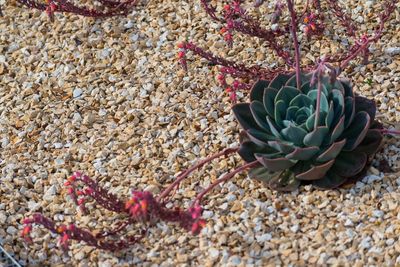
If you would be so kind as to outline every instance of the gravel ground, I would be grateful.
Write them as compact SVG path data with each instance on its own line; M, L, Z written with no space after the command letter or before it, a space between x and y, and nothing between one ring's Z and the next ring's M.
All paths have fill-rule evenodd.
M353 186L337 190L319 191L307 186L291 194L276 193L241 175L217 190L205 206L208 223L200 236L194 236L169 224L159 224L151 229L143 242L126 251L114 254L96 250L74 242L67 254L56 248L56 240L46 231L38 227L33 230L34 243L28 246L19 236L22 217L39 211L59 222L72 222L93 228L110 225L117 217L100 209L93 210L91 216L78 215L63 189L64 179L76 170L81 170L100 181L121 197L128 197L131 188L147 189L156 192L176 174L199 158L238 144L238 127L230 111L229 98L215 80L217 69L196 58L190 58L189 73L183 72L176 63L176 43L187 38L222 55L227 51L218 33L219 25L212 23L200 7L198 1L168 0L154 0L145 7L126 17L98 20L58 14L55 23L51 24L45 14L9 6L5 10L5 17L0 19L0 243L22 263L32 266L130 266L134 264L146 266L212 265L238 266L294 265L298 266L334 264L346 266L383 265L400 264L400 171L399 160L400 142L395 138L386 138L384 148L365 178ZM389 33L374 48L374 56L368 66L354 66L346 73L352 78L357 91L376 100L380 111L379 118L388 126L400 127L399 91L400 87L400 17L398 8L395 19L388 28ZM199 190L241 161L235 156L214 163L193 175L181 188L175 198L178 203L186 203ZM273 56L251 38L237 39L233 52L227 53L246 62L274 62ZM354 18L372 18L361 22L363 29L374 27L375 1L351 1ZM317 42L310 49L334 49L329 45ZM387 162L393 172L389 173L380 163Z

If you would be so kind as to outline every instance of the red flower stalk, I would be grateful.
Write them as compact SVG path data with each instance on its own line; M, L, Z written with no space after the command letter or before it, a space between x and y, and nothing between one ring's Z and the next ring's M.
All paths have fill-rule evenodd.
M59 246L64 249L68 249L69 244L72 240L85 242L88 245L101 249L113 251L124 249L136 243L145 236L146 229L157 222L162 221L176 223L182 228L196 235L200 233L201 229L205 227L206 221L201 218L202 210L201 204L204 196L221 183L229 180L236 174L254 166L258 164L258 162L249 163L234 170L216 181L207 188L200 192L193 202L190 208L186 210L176 207L171 209L166 207L170 196L179 185L185 179L193 172L213 160L236 152L239 148L228 148L199 162L177 176L176 180L163 191L159 196L155 197L150 192L142 191L132 191L132 197L126 201L121 200L87 176L77 172L66 181L69 195L73 195L77 197L76 202L80 207L84 207L88 200L91 199L104 208L110 211L120 214L125 215L125 219L117 223L113 228L94 234L87 229L79 227L74 224L67 226L63 224L58 225L50 219L40 214L35 214L30 218L23 220L24 227L21 236L27 241L31 241L30 234L33 224L41 225L55 234L60 235ZM127 235L119 234L129 226L137 223L144 227L139 228L139 232L133 235ZM85 207L84 211L88 211Z
M21 4L29 8L36 9L43 11L47 13L51 21L54 21L54 12L60 12L71 13L83 16L90 17L108 17L112 16L125 15L129 13L134 7L138 5L139 1L137 0L127 0L123 1L119 0L114 1L108 0L101 0L97 1L102 5L94 10L94 8L82 7L75 5L74 2L66 0L48 0L44 1L38 0L16 0ZM1 8L0 11L1 14Z
M354 44L343 53L325 55L325 62L338 65L341 72L353 60L362 55L363 63L367 63L369 55L368 46L382 37L384 26L394 11L399 0L387 0L383 5L384 11L379 15L380 19L379 26L371 36L363 39L364 34L360 33L355 21L346 13L336 0L326 0L326 5L321 5L321 0L307 0L304 10L300 12L296 11L291 0L287 1L286 5L282 4L281 0L277 0L272 12L271 20L274 25L263 28L260 22L250 16L243 6L244 1L232 0L224 6L221 16L217 14L216 8L211 5L209 0L200 0L206 13L215 21L223 24L221 31L230 48L232 45L235 32L258 38L266 45L279 57L284 61L286 66L280 66L270 69L255 65L249 66L215 56L192 43L188 42L185 49L209 61L214 65L220 65L224 70L223 75L229 75L235 79L240 79L246 83L251 83L259 79L269 79L279 73L285 73L295 70L298 74L300 69L308 72L313 69L313 64L302 67L296 55L300 55L297 37L301 33L299 23L304 23L304 35L308 38L303 38L303 42L314 36L318 37L322 35L327 25L327 18L333 17L333 21L339 20L339 22L345 29L344 33L348 35L350 41ZM292 36L293 46L286 46L286 40ZM259 6L265 1L256 1L255 6ZM282 20L285 14L291 19ZM230 84L224 87L232 87ZM289 11L285 12L284 7Z

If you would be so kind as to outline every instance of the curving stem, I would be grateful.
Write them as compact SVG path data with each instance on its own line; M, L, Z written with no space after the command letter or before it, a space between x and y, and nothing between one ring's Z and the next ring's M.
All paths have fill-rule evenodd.
M193 206L200 203L205 194L206 194L216 187L219 184L223 182L227 181L235 176L236 174L241 172L249 168L255 167L256 166L261 163L259 163L256 159L256 161L251 162L241 166L226 174L221 178L217 180L205 189L197 196L192 205Z
M178 175L175 181L162 192L158 197L159 201L166 197L175 187L179 185L182 180L183 180L194 171L197 169L201 168L203 166L207 163L213 160L222 156L226 156L235 152L240 148L236 147L234 148L227 148L220 152L206 158L202 160L190 168Z

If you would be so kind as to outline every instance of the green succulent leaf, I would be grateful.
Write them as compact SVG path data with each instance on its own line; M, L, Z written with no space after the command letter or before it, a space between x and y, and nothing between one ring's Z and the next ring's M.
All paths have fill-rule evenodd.
M269 83L263 80L256 82L250 93L251 104L238 104L233 107L235 115L239 123L245 130L240 135L240 142L239 155L247 162L257 161L260 165L249 171L249 177L260 180L272 189L287 191L295 190L302 183L311 183L318 188L335 188L361 175L366 168L368 157L376 152L382 142L381 126L374 121L376 110L375 102L366 98L354 95L352 87L348 81L340 80L331 80L335 77L323 74L316 83L311 86L310 82L313 72L301 73L301 89L296 88L297 83L295 74L277 76ZM317 86L322 86L319 114L315 113L318 93ZM320 120L315 124L316 114Z
M361 111L356 114L352 124L343 132L342 136L347 139L347 141L343 149L343 150L348 151L354 150L363 140L370 126L370 117L368 113L364 111Z
M366 164L367 160L367 156L365 153L352 151L353 152L346 152L342 151L338 156L335 161L335 163L332 168L332 172L334 172L338 175L346 178L354 176L360 172L361 171L362 171Z
M255 100L262 102L263 102L263 97L265 88L267 87L270 82L265 80L258 80L253 86L250 92L250 100L251 102Z
M319 147L322 143L326 137L329 131L329 130L327 127L323 126L319 126L311 132L307 134L304 138L304 142L303 140L304 145L309 146L315 146Z
M253 117L250 109L250 105L247 103L238 103L240 104L235 104L232 108L234 115L236 118L238 122L244 130L250 129L251 128L260 129Z
M264 92L263 99L263 103L266 110L269 116L274 117L275 113L274 111L275 109L275 99L278 92L279 91L273 88L267 88Z
M356 149L357 152L361 152L367 154L367 155L371 155L377 152L382 142L383 138L381 131L377 129L369 129L365 137L358 147Z
M338 137L343 133L344 129L344 125L345 117L341 117L341 118L338 123L337 123L335 128L333 130L330 138L330 142L328 143L332 143L335 142ZM347 137L346 135L345 138Z
M265 131L271 134L269 126L266 120L266 116L268 115L262 103L256 100L255 100L251 102L250 106L250 110L255 121L260 128Z
M254 153L257 153L265 151L266 151L270 153L276 152L269 146L264 144L260 145L252 141L249 137L248 133L245 131L241 131L239 135L240 143L240 145L238 153L246 162L252 162L256 160Z
M314 129L315 119L315 113L311 115L306 121L305 126L306 124L306 128L308 131L312 131Z
M273 88L279 89L284 86L289 79L290 78L294 75L292 74L278 74L270 83L268 87Z
M336 173L331 171L328 171L326 175L322 178L318 180L315 180L311 183L315 186L322 189L331 189L339 187L341 185L346 182L347 178L340 176Z
M326 96L323 92L321 95L320 104L320 111L322 111L326 113L328 113L329 109L329 104ZM311 90L307 95L313 102L315 105L316 107L317 100L318 90Z
M297 161L287 159L283 157L284 158L276 158L274 159L268 158L268 155L257 153L256 152L255 156L258 161L269 170L274 172L277 171L281 171L289 168L295 165Z
M335 162L335 160L330 160L332 161L329 161L320 165L314 166L307 171L296 175L296 179L300 180L304 180L308 181L320 179L324 177L327 172L332 166Z
M269 183L274 177L275 176L279 175L279 173L269 171L268 169L262 166L261 167L257 167L253 168L248 171L248 176L252 179L254 179L269 184Z
M325 125L330 129L332 125L332 123L335 117L334 106L333 101L331 101L329 107L329 109L327 115L325 119Z
M331 77L329 76L325 76L323 77L322 78L322 84L324 84L326 89L328 93L334 90L339 90L343 95L345 92L344 88L343 86L339 80L335 80L332 84Z
M286 116L286 120L291 121L296 119L296 114L299 109L299 107L295 106L291 106L287 109Z
M282 139L282 137L278 130L277 131L277 127L275 123L267 116L266 118L271 131L273 135L279 139Z
M318 162L326 162L336 158L339 154L346 143L346 139L343 139L343 140L333 143L333 144L320 154L316 160Z
M376 112L376 106L375 101L361 96L357 96L354 98L355 102L355 113L357 113L361 111L364 111L368 113L370 117L371 121L374 121Z
M275 98L274 102L277 104L277 102L282 101L288 105L292 99L301 93L297 88L288 86L284 86L283 88L278 91L278 93Z
M285 120L286 115L287 105L283 100L280 100L275 103L275 121L278 127L281 129L284 127L283 120Z
M318 147L309 147L301 148L297 147L294 151L289 154L286 155L286 158L294 160L298 160L305 161L309 160L317 154L320 150Z
M312 77L312 73L306 73L302 72L300 75L300 79L301 83L308 83L310 82ZM293 73L291 77L288 80L285 85L286 86L297 87L297 78L295 73Z
M333 102L334 108L334 117L336 117L337 118L342 116L345 110L345 101L342 93L338 90L334 89L331 93L331 98Z
M306 120L305 124L306 128L308 131L312 131L314 129L315 119L315 112ZM318 126L320 126L324 125L326 120L327 114L327 112L321 111L320 114Z
M299 127L292 125L288 127L283 129L281 132L282 136L288 141L293 143L297 146L304 146L303 142L304 138L307 134L307 132L303 129Z
M350 80L346 79L341 79L340 81L344 89L345 94L344 92L345 97L350 97L354 98L354 95L352 87Z
M289 106L292 107L299 107L297 108L305 107L309 107L313 103L312 99L308 97L309 96L303 94L299 94L291 100Z
M349 124L353 122L354 117L356 113L355 112L355 103L354 98L348 97L346 97L345 100L345 128L348 128Z
M281 140L277 141L270 141L269 140L268 145L276 150L282 152L280 153L288 154L294 151L295 149L294 144L292 143Z
M341 92L341 94L345 95L345 89L340 81L336 80L334 84L332 86L330 82L329 83L329 84L330 85L326 86L330 88L326 88L331 91L333 90L337 90Z
M276 137L260 130L255 129L253 128L254 129L249 129L246 131L250 140L258 145L268 146L267 145L269 140L273 140L277 139Z
M256 159L254 155L254 153L263 152L267 153L268 150L272 148L258 145L253 142L247 141L242 143L241 143L238 153L242 158L244 160L249 163L255 161ZM272 149L271 152L272 153L273 153Z
M310 82L304 82L306 83L302 84L301 88L301 92L306 95L307 95L310 90L311 90L311 87Z
M311 112L310 108L306 107L302 107L296 112L295 117L293 120L297 125L301 125L305 130L308 130L307 127L306 123L309 117L312 116L312 112ZM304 124L304 128L303 126Z
M278 175L274 176L272 180L270 180L269 185L270 188L274 190L287 192L288 191L293 191L297 189L300 185L301 182L295 178L295 174L289 170L285 170Z

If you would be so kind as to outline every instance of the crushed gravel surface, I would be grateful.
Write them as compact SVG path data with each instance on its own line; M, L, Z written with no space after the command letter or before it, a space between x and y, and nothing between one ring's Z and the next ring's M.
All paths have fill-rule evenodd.
M354 185L336 190L320 191L308 186L289 194L275 193L242 174L214 191L207 199L204 215L209 223L199 236L194 236L170 224L160 223L149 229L148 235L142 242L123 252L111 253L97 250L73 241L70 251L65 253L60 250L53 235L41 228L33 228L33 244L27 244L20 237L21 219L35 212L41 212L58 222L72 222L94 229L110 226L119 216L94 207L89 217L79 214L63 188L64 181L74 170L80 170L96 179L121 197L128 197L132 188L145 189L156 193L173 180L173 176L197 160L224 148L238 145L238 126L231 113L229 97L216 81L217 68L189 54L189 72L185 73L177 64L177 41L191 40L215 53L249 63L274 63L274 55L252 38L238 38L229 54L219 32L220 25L211 21L197 1L155 0L126 17L98 20L57 13L55 22L51 24L45 14L9 5L4 9L5 15L0 21L0 244L22 264L32 266L185 266L256 266L279 265L308 266L329 264L344 266L393 266L400 263L400 158L400 143L398 137L388 137L381 152L376 158L366 177ZM368 66L353 64L346 72L355 85L356 91L377 101L379 111L378 118L388 127L400 129L400 16L398 8L382 40L371 48L375 51ZM198 190L242 162L237 155L215 162L197 172L181 186L175 197L176 203L187 205ZM350 0L353 16L362 23L362 30L374 29L377 1L360 1ZM310 51L336 49L329 44L316 42L304 52L307 60L314 59ZM383 173L382 162L388 165ZM239 99L246 99L246 91Z

